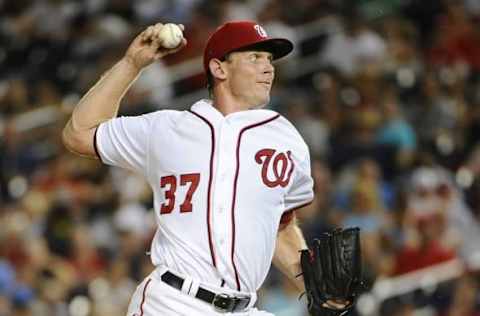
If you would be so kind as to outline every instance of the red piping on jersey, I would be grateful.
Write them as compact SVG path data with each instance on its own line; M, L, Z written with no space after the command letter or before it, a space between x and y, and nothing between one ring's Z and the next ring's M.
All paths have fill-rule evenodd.
M146 291L149 284L152 280L153 279L149 279L146 283L145 286L143 290L142 297L142 301L140 307L140 316L143 316L144 312L143 310L143 306L145 302L146 296Z
M236 169L233 187L232 208L231 212L232 224L232 242L231 255L231 259L235 274L235 278L238 292L241 288L240 285L238 272L234 260L235 236L235 214L236 194L237 184L240 166L240 150L241 138L244 132L248 130L268 123L278 118L281 115L275 115L275 116L266 120L245 127L240 131L237 142L236 153Z
M210 157L209 176L207 196L207 226L209 246L211 255L212 263L215 268L216 266L215 253L214 251L211 233L210 217L211 209L211 191L213 171L213 160L215 152L215 135L213 126L207 119L195 112L191 110L188 111L193 114L199 118L209 126L211 133L211 153Z

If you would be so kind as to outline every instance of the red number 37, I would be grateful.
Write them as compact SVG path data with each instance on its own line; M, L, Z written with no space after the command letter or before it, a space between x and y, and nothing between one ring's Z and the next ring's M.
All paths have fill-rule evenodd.
M173 175L169 175L160 178L160 184L161 188L169 187L165 192L165 202L161 206L160 210L160 214L168 214L172 212L175 206L177 182L177 178ZM183 213L188 212L192 212L192 205L191 201L194 193L198 186L200 178L200 173L193 173L191 174L184 174L180 175L180 185L182 186L189 185L183 202L180 206L180 212Z

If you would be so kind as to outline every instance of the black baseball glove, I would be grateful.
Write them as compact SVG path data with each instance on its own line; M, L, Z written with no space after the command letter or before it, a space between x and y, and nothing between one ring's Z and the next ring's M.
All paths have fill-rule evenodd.
M361 278L361 255L360 240L359 236L360 232L360 228L349 228L347 229L337 229L331 232L323 234L319 239L315 239L311 249L301 251L301 264L308 304L308 310L312 316L336 316L347 315L349 311L353 308L356 298L364 288ZM344 308L339 308L329 303L333 301L346 304Z

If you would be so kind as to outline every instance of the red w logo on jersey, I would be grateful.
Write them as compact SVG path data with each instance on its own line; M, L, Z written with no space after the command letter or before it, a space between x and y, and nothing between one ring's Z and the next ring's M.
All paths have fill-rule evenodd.
M261 174L263 183L269 187L273 188L277 186L286 187L289 182L294 169L294 163L291 157L291 152L287 150L286 154L282 152L277 154L275 149L262 149L256 153L255 160L258 164L262 164L262 170ZM269 168L272 168L274 178L270 180L268 174Z

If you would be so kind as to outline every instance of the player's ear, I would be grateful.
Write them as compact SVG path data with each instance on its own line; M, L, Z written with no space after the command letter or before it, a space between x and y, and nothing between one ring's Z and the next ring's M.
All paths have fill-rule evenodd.
M221 80L226 78L227 73L226 72L225 67L222 62L221 60L214 58L209 61L209 68L211 73L213 77Z

